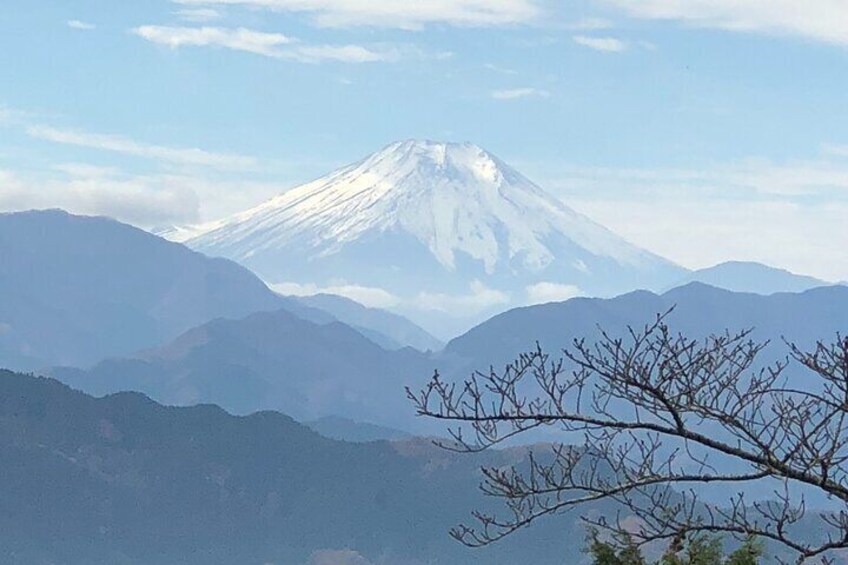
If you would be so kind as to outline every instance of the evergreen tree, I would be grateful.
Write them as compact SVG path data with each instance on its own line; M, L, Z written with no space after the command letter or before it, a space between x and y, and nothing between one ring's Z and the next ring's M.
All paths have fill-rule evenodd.
M749 538L738 548L725 558L720 538L704 535L692 538L688 543L681 539L674 539L656 565L757 565L763 552L762 544L753 538ZM590 534L586 551L592 556L592 565L648 565L640 549L630 537L625 538L620 546L601 540L597 531L593 530Z

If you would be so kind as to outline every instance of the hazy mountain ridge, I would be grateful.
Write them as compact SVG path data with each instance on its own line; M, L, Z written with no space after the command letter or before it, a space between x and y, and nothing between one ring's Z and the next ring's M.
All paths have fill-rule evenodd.
M305 319L326 324L338 318L297 298L279 296L248 270L226 259L212 258L108 218L77 216L58 210L0 214L0 367L34 369L57 364L87 366L104 358L128 354L169 341L189 329L217 318L240 318L254 312L284 308ZM393 340L400 346L408 345L406 336L423 343L427 334L399 316L370 311L355 318L362 332L375 340ZM372 320L379 320L379 327L394 336L382 336L380 330L368 326ZM356 307L346 302L347 309L355 313Z
M140 391L165 404L183 405L213 403L240 414L266 409L280 410L302 421L334 416L408 429L413 419L404 396L404 386L431 372L434 364L431 357L410 348L394 351L385 350L350 327L339 322L316 324L283 310L260 312L239 320L216 320L188 331L167 345L138 353L134 357L105 360L86 371L72 368L54 368L51 375L92 394L105 394L125 390Z
M766 295L781 292L802 292L816 287L827 286L834 284L814 277L793 273L787 270L773 267L761 263L746 261L727 261L710 267L693 271L672 287L682 286L691 282L698 282L736 292L749 292Z
M696 282L660 295L641 290L611 299L577 298L562 302L515 309L495 317L450 342L442 352L426 355L411 349L386 351L343 324L317 325L283 312L256 314L242 320L220 320L192 330L170 344L129 359L110 359L87 371L57 369L51 374L82 389L98 394L128 389L140 390L165 403L216 402L239 414L272 407L306 420L335 415L408 431L427 431L426 423L413 417L402 389L422 383L437 369L447 378L462 379L474 370L499 369L538 342L553 354L576 338L596 339L599 327L613 334L623 334L629 326L640 327L673 308L668 320L674 330L693 337L755 327L754 338L773 340L775 352L783 336L806 347L844 330L848 314L848 287L824 287L797 294L786 293L767 296L730 292Z
M383 440L400 440L412 438L411 434L400 430L356 421L335 416L327 416L319 419L303 423L309 428L327 438L345 441L360 443Z
M783 338L809 348L818 340L831 340L840 331L844 333L848 319L848 287L840 286L819 287L800 293L779 293L768 295L734 292L699 283L691 283L660 294L638 291L608 299L576 298L568 301L515 309L498 315L448 343L442 355L457 359L474 360L477 364L489 357L483 367L493 363L497 367L513 360L519 353L532 349L537 341L546 349L555 353L561 348L570 345L575 338L596 338L600 327L614 335L624 334L629 326L640 328L656 319L657 315L673 310L667 320L672 329L690 337L704 337L710 334L754 328L754 338L772 340L775 348L780 347Z
M298 297L298 301L310 307L316 308L329 313L341 321L363 332L368 337L386 349L396 349L408 346L414 347L420 351L438 351L444 346L442 342L402 316L380 309L366 307L352 300L340 296L325 294L318 294L310 296ZM382 339L387 336L389 340Z
M0 336L0 357L9 365L29 368L58 363L85 365L107 356L124 354L171 339L185 330L216 317L239 317L254 311L282 307L282 303L262 282L246 269L228 260L210 258L142 231L106 218L74 216L58 210L0 214L0 321L5 329Z

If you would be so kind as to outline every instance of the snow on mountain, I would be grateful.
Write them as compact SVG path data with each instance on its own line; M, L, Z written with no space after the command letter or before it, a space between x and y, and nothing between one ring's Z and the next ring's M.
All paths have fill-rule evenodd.
M243 263L271 283L299 284L309 288L379 289L395 303L379 305L408 311L445 310L460 317L475 309L479 313L539 299L539 287L561 293L609 294L634 288L654 288L679 278L685 271L670 262L633 245L568 206L477 145L412 140L394 143L361 161L338 170L322 178L287 191L247 211L188 232L187 245L208 254L224 256Z

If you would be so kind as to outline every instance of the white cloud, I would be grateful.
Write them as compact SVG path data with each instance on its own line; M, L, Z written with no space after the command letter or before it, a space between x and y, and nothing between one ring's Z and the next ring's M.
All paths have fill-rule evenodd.
M143 228L160 226L193 224L224 216L238 210L249 208L279 192L280 184L247 180L239 176L231 179L172 173L129 174L117 168L83 163L57 163L34 174L0 169L0 210L5 211L51 208L60 208L77 213L109 216Z
M210 8L187 8L176 11L176 15L184 20L196 23L203 23L222 18L222 14L218 10Z
M6 126L11 124L15 121L16 117L14 111L4 106L0 105L0 126Z
M612 37L597 37L581 35L572 36L573 41L578 44L598 51L607 52L622 52L628 49L627 43L619 39Z
M620 202L615 204L616 212L610 214L610 202L572 201L575 207L635 242L690 268L706 267L727 260L750 260L778 266L827 280L848 280L848 248L845 244L848 239L848 204L840 203L812 206L781 200L764 201L701 200L693 198L690 202L678 199L660 200L652 203Z
M511 299L507 293L486 287L482 282L476 280L471 283L468 294L456 295L422 292L413 300L413 306L419 310L430 311L436 311L459 317L477 314L496 307L508 304Z
M95 25L90 23L75 19L67 21L67 26L74 29L83 30L91 30L96 29Z
M482 282L475 280L470 284L468 294L453 294L422 292L410 299L398 296L384 289L341 282L327 285L319 285L311 283L284 282L268 283L269 287L280 294L292 296L307 296L323 293L347 297L369 307L389 309L398 307L420 312L441 312L457 317L461 317L478 314L509 303L510 298L507 293L486 287Z
M564 301L582 295L582 291L577 286L550 282L540 282L526 287L527 299L530 304L538 304L542 303Z
M313 63L324 61L333 61L353 63L362 63L386 61L394 61L401 57L400 52L394 48L382 51L377 51L358 45L315 45L313 46L300 46L286 54L283 58L289 57L302 62Z
M358 552L351 550L338 550L322 549L312 553L307 565L373 565L365 558Z
M176 179L165 177L127 177L110 175L102 171L92 176L80 175L70 175L66 177L49 177L27 178L8 171L0 170L0 211L16 211L32 209L61 208L75 213L93 215L106 215L133 224L143 226L197 220L200 205L198 195L192 188Z
M418 29L430 24L447 24L457 26L499 26L526 23L536 20L542 13L538 0L435 0L419 1L381 0L173 0L179 4L207 6L226 5L241 6L287 12L298 12L311 14L318 25L329 27L364 26Z
M313 284L304 284L292 282L283 282L279 283L270 283L269 287L280 294L288 296L309 296L317 294L332 294L346 297L368 307L381 308L391 308L397 306L402 302L400 298L381 288L349 284L340 284L324 286Z
M566 25L566 29L576 30L593 31L609 29L613 28L614 26L612 22L608 20L600 18L584 18Z
M244 28L231 29L216 27L181 27L146 25L133 29L135 34L149 41L175 48L187 45L192 46L205 46L216 45L238 50L269 56L276 56L280 46L292 44L294 40L282 34L260 32Z
M619 8L632 17L661 20L675 20L702 27L716 28L742 32L756 32L798 36L833 44L848 45L848 8L844 0L632 0L597 0L603 3Z
M357 45L302 45L295 39L280 33L267 33L246 28L198 27L182 27L145 25L133 29L133 33L151 42L175 48L186 46L216 46L238 51L243 51L268 57L308 63L316 63L324 61L333 61L353 63L360 63L396 60L400 56L397 49L378 51Z
M244 170L254 168L257 162L254 158L246 156L211 152L197 148L183 148L163 146L140 142L118 135L91 133L38 125L26 127L26 133L32 137L57 143L73 145L114 152L178 164L200 166L226 170Z
M619 169L573 168L561 172L558 180L543 181L542 185L557 193L570 205L637 244L689 267L697 268L732 259L760 261L830 280L848 279L848 221L848 163L841 160L821 160L780 163L752 159L712 167L704 170L670 169Z
M51 169L64 173L69 176L77 178L99 178L119 176L121 171L114 167L107 167L85 163L79 163L74 162L70 163L61 163L52 165Z
M823 152L829 155L839 157L848 157L848 145L832 144L825 144L823 147Z
M550 92L546 90L528 87L496 90L490 91L490 96L496 100L512 100L535 97L540 98L546 98L550 96Z
M34 117L30 113L14 108L8 106L0 103L0 126L14 126L18 127Z

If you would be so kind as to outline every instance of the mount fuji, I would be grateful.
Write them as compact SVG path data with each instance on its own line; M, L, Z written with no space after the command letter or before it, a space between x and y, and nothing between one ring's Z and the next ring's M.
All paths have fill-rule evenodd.
M680 279L687 271L673 263L632 244L564 204L489 152L473 144L409 140L392 144L362 160L309 183L290 189L251 209L222 220L181 232L180 240L200 252L235 259L284 292L331 292L399 311L443 336L512 306L565 299L578 294L606 296L638 288L655 289Z

